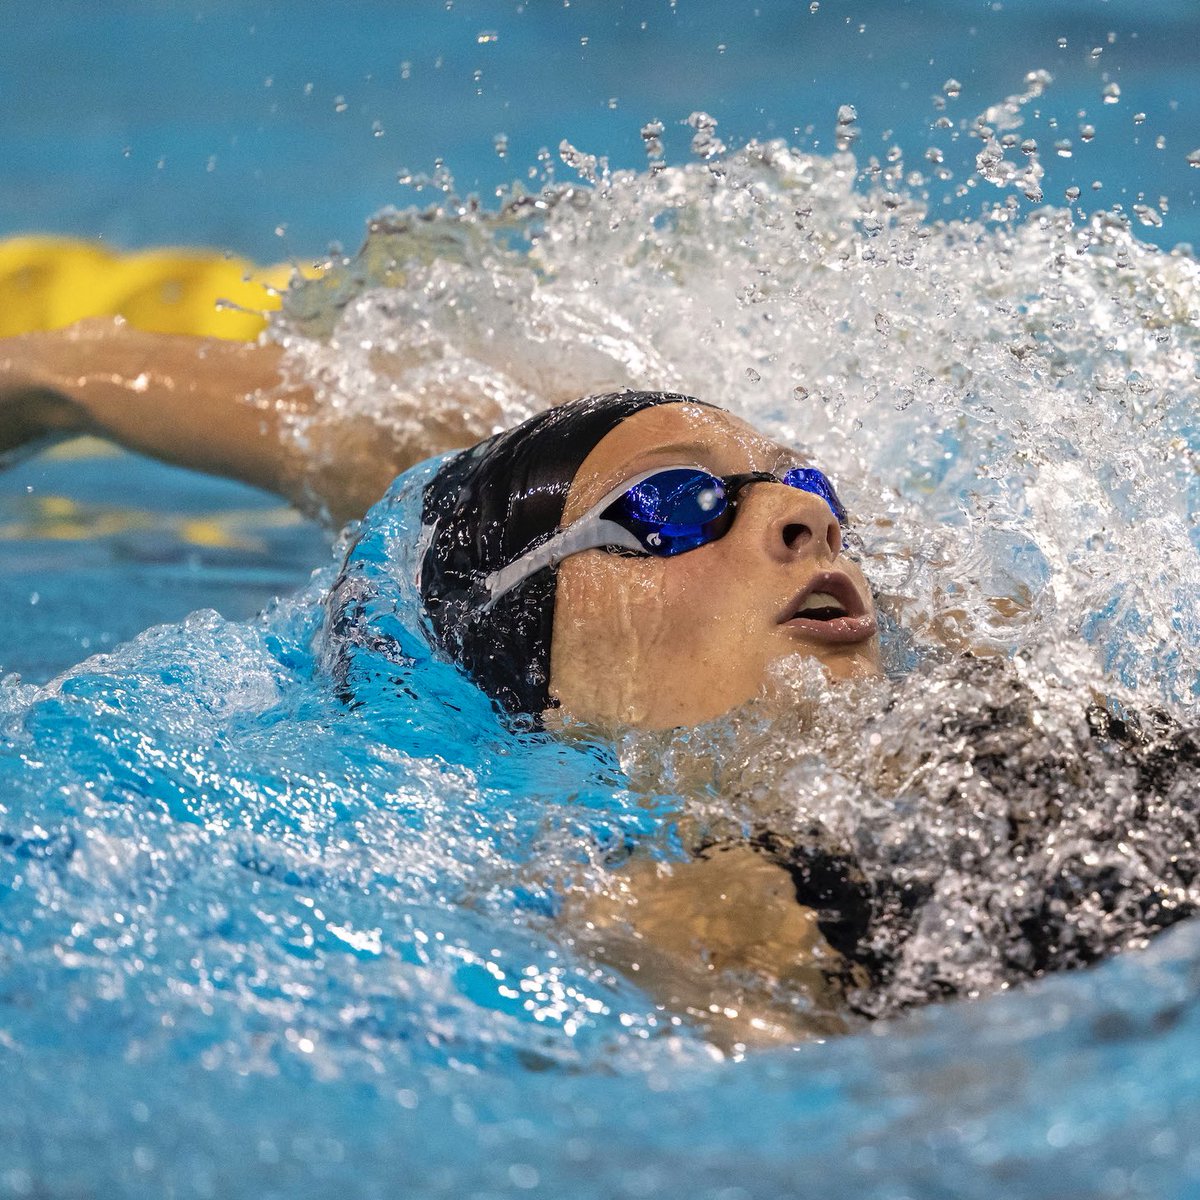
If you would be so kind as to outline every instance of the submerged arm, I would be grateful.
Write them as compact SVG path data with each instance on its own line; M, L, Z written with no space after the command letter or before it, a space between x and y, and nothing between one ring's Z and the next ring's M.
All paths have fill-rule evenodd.
M847 1031L848 1015L841 989L848 965L824 940L814 910L798 903L790 874L747 845L732 845L669 866L647 860L634 860L615 875L608 893L571 894L563 916L577 946L634 979L660 1003L699 1022L716 1044L726 1047L792 1043Z
M0 340L0 455L13 453L42 440L85 434L108 438L128 448L182 466L233 478L278 494L307 511L325 512L337 523L362 515L401 471L436 450L447 449L444 429L422 438L419 426L407 441L366 417L310 423L307 443L291 434L287 421L313 413L316 403L310 387L286 381L282 371L282 348L269 343L247 344L208 338L146 333L115 319L97 319L61 331L32 333Z

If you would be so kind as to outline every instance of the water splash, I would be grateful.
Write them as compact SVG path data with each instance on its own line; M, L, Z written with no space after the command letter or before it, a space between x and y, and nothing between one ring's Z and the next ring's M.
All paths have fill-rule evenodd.
M933 223L915 196L859 174L849 154L817 159L776 143L754 144L718 160L640 173L601 171L594 186L552 184L535 197L516 191L498 214L465 205L378 218L361 256L323 280L293 287L277 332L297 370L315 380L329 414L357 413L408 435L428 415L479 437L563 398L625 386L683 390L723 404L828 465L850 497L871 575L884 605L915 641L1010 651L1035 643L1061 646L1060 659L1098 677L1107 674L1190 713L1200 661L1193 512L1197 511L1195 396L1200 275L1194 259L1140 244L1122 215L1041 209L1019 222L1008 205L989 206L979 222ZM1035 72L1026 91L988 111L996 127L1013 124L1047 80Z

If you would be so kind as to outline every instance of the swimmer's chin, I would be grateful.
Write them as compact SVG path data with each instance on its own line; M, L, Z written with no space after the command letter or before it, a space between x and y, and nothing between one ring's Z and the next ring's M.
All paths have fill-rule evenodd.
M763 714L794 711L797 705L820 707L849 701L844 689L859 684L869 686L886 678L876 654L860 652L830 655L822 658L800 652L780 657L767 665L765 676L757 690L719 711L696 712L694 717L672 721L646 719L648 715L627 699L615 714L575 713L563 704L546 710L541 716L544 730L565 739L617 741L630 733L652 733L720 725L752 712Z
M819 708L829 705L842 705L853 702L846 691L858 692L858 685L870 688L886 678L876 655L850 654L821 659L805 654L791 654L770 663L760 693L741 708L752 707L765 712L792 710L798 705Z

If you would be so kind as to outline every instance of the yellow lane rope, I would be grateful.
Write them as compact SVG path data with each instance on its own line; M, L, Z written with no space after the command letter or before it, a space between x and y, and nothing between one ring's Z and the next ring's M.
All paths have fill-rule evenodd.
M266 324L266 313L279 307L278 293L285 288L295 269L287 264L260 269L245 260L216 252L191 249L157 249L126 253L115 252L91 242L56 237L22 236L0 242L0 336L62 327L87 317L121 315L136 327L155 332L195 334L237 340L253 340Z

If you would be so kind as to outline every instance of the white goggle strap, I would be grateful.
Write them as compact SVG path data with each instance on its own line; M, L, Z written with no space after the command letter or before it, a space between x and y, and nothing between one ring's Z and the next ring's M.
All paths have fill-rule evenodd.
M612 546L641 552L645 548L635 535L621 525L600 516L610 505L640 483L664 471L679 469L701 469L688 464L682 467L660 466L642 473L624 482L605 495L585 515L541 544L528 551L506 566L488 574L482 583L489 596L479 611L486 612L505 594L542 569L556 565L568 557L590 549Z
M644 548L635 535L619 524L598 517L583 518L520 557L507 566L489 574L483 582L489 596L481 610L486 612L505 594L530 577L545 568L555 566L568 557L589 549L614 546L640 551Z

